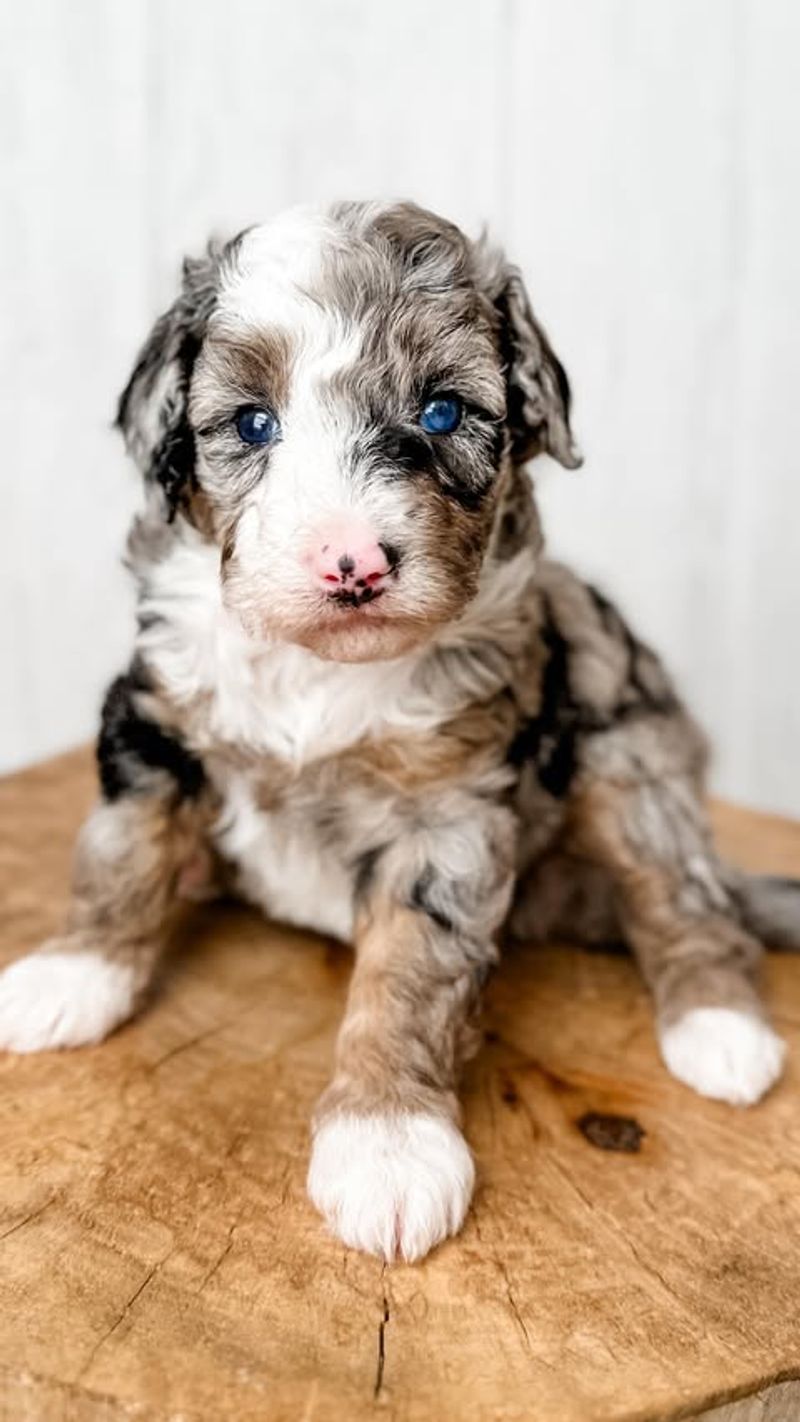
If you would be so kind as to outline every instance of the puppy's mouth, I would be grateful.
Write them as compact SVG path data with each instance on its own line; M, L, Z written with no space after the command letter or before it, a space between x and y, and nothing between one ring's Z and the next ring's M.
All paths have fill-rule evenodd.
M351 662L394 659L421 647L455 611L451 603L434 605L398 594L396 582L388 586L349 585L287 598L278 597L266 607L264 599L231 597L228 584L226 601L230 610L236 614L247 634L255 640L279 641L304 647L326 660Z
M392 599L385 597L383 590L367 589L363 591L343 590L327 597L307 635L310 646L318 636L334 645L354 636L365 646L380 635L407 628L412 620L392 608Z
M366 609L376 603L384 594L384 589L380 587L376 588L367 585L361 589L356 588L351 590L339 589L329 594L327 598L327 603L341 610L353 610Z
M348 662L390 659L404 654L420 644L430 633L428 620L393 607L393 598L385 595L385 589L340 589L326 597L312 620L276 629L287 640L304 646L324 659Z

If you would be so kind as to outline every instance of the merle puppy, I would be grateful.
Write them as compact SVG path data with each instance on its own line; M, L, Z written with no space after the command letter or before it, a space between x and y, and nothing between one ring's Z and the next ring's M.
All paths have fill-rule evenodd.
M79 837L71 912L64 933L0 976L0 1045L20 1052L97 1042L135 1012L147 991L177 902L224 884L277 917L355 942L354 971L331 1083L316 1109L309 1187L313 1200L346 1244L414 1260L461 1226L473 1188L473 1162L459 1129L458 1068L475 1043L474 1015L503 924L525 937L555 934L628 941L652 991L661 1050L668 1069L699 1092L739 1105L756 1101L780 1075L784 1046L771 1029L755 983L761 936L788 943L800 938L796 891L784 882L747 880L717 859L701 802L705 744L656 658L601 594L546 558L526 463L543 450L571 469L580 462L569 428L569 386L515 271L497 251L414 205L339 204L324 212L293 211L185 265L181 294L153 328L120 403L119 424L145 479L146 503L131 532L128 558L138 585L138 630L130 668L109 689L98 748L102 797Z

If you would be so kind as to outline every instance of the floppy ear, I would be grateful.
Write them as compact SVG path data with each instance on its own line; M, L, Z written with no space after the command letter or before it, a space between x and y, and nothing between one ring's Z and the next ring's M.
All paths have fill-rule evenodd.
M211 247L204 258L184 260L181 292L171 307L155 323L119 401L116 423L123 433L127 447L148 482L163 488L170 522L194 479L195 455L194 435L187 418L187 402L192 373L216 296L219 252Z
M582 455L573 438L569 422L571 394L566 372L552 349L544 331L535 318L519 270L505 264L500 290L493 298L500 322L501 347L506 361L508 427L510 433L512 458L521 464L541 452L549 453L565 467L575 469L582 463Z

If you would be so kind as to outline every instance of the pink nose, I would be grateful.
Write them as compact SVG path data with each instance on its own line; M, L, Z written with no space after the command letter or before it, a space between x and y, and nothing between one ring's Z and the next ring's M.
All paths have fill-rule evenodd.
M384 582L396 566L397 556L389 546L380 542L367 530L339 526L321 531L310 550L309 560L312 571L322 588L332 596L352 595L353 601L368 600L382 590Z

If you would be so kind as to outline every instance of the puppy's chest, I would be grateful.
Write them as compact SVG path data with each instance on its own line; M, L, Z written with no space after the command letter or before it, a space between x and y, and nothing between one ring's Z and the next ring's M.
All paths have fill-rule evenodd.
M322 758L298 770L276 759L255 760L247 767L212 756L208 766L223 803L216 834L219 848L234 869L237 889L269 916L347 939L352 936L356 890L362 868L391 845L397 892L408 893L418 872L420 855L435 853L438 834L449 843L462 827L472 825L479 808L503 796L513 775L505 760L499 726L488 711L478 708L444 725L437 733L365 737L336 756Z
M234 629L214 646L216 655L204 662L196 658L186 674L186 663L162 648L148 646L146 656L191 748L203 757L221 751L256 765L267 758L298 773L306 767L345 754L364 740L432 732L451 714L453 698L446 684L433 688L417 685L414 666L410 661L351 665L323 662L301 648L285 646L254 654Z
M293 645L253 646L222 607L198 598L150 600L145 609L151 616L138 648L169 711L167 718L202 760L220 797L217 839L221 851L234 867L240 891L274 917L346 938L351 937L354 887L360 860L381 847L474 812L476 797L504 794L511 776L503 751L514 731L507 724L511 706L504 695L486 696L501 679L478 651L432 652L391 662L342 665L325 662Z
M424 780L431 746L436 744L434 708L428 707L425 715L403 715L403 696L386 697L387 688L356 670L358 686L353 688L353 678L313 667L311 677L302 658L295 668L289 658L273 675L251 682L247 689L252 699L249 709L231 705L229 688L218 688L212 713L195 734L206 739L202 757L221 799L217 844L233 869L237 890L271 917L348 940L352 936L355 883L361 858L387 839L401 833L415 789ZM406 721L412 728L400 733L396 724Z
M231 772L216 778L222 801L216 836L218 847L232 867L235 885L242 896L260 908L269 917L348 940L352 935L355 873L358 860L358 844L349 840L346 832L308 785L276 795L258 773Z

